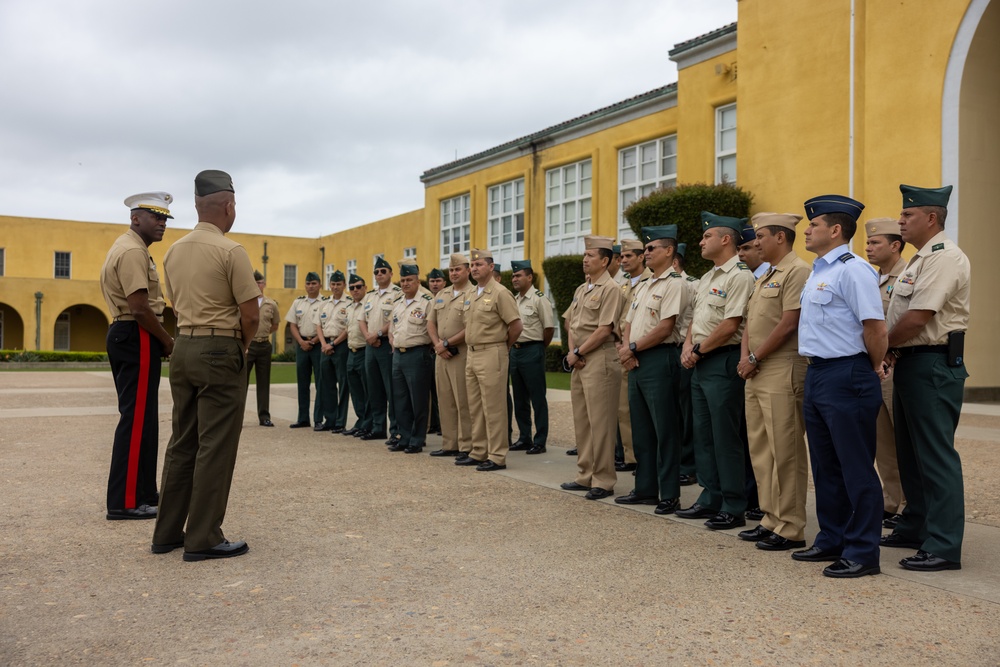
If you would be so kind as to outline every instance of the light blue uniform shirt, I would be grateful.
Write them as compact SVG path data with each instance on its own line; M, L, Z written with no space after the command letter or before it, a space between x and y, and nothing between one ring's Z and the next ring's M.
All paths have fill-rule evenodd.
M877 273L868 263L850 251L845 243L813 261L813 268L800 297L801 309L799 323L799 352L802 356L832 359L853 356L867 351L863 338L863 320L884 320Z

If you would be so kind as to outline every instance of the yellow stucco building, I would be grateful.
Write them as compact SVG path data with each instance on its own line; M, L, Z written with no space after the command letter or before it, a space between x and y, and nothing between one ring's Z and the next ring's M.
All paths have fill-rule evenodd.
M988 258L1000 234L986 212L992 176L1000 171L1000 128L993 118L1000 105L1000 0L817 0L738 0L738 22L680 44L668 52L679 68L676 82L422 173L425 193L423 208L315 240L235 233L257 267L268 254L268 293L285 306L301 291L304 273L315 268L355 270L370 281L373 257L417 256L424 272L453 252L488 246L507 268L511 259L531 258L539 268L544 257L581 251L583 235L594 233L618 237L631 235L621 213L630 202L656 188L678 182L734 181L755 195L754 210L800 211L803 200L828 191L852 196L866 203L865 218L899 214L899 182L925 186L955 185L946 231L970 255L975 283L967 354L972 374L967 386L985 396L1000 385L1000 358L988 341L1000 315L990 284L1000 283L1000 271ZM96 280L106 249L122 229L119 225L46 221L52 236L38 244L35 221L0 217L0 312L3 318L3 347L41 348L102 349L107 319ZM68 280L55 278L55 252L65 252L65 239L73 239L72 275ZM178 232L171 232L152 252L157 262ZM863 234L855 239L855 251L863 251ZM62 334L68 309L70 335Z

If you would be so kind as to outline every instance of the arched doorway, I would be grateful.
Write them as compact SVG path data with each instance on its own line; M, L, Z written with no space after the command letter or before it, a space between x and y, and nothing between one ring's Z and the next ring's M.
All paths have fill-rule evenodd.
M16 309L9 305L4 303L0 303L0 349L11 350L17 349L21 350L25 349L24 344L24 326L23 321Z
M106 337L109 324L107 317L104 312L92 306L85 304L77 304L67 308L60 313L55 322L53 341L53 349L57 351L86 351L103 352L106 348Z

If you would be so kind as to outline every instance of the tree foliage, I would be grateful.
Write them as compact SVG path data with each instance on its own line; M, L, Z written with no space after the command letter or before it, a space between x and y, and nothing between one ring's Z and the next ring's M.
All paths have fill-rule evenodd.
M582 255L562 255L546 258L543 262L543 268L547 290L552 296L555 306L555 317L558 321L564 348L566 344L567 338L562 319L562 313L570 306L575 290L586 280L582 266Z

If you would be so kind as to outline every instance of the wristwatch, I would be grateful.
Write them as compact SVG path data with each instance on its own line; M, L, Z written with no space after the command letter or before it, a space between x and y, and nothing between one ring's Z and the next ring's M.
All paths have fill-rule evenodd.
M637 346L636 342L630 342L629 346L629 350L634 353L637 351Z
M448 348L449 346L448 339L446 338L442 338L441 341L444 348Z
M748 362L752 364L752 365L756 365L758 363L758 359L756 357L753 352L750 352L748 356Z
M700 343L694 345L692 349L692 353L700 358L704 355L700 352Z
M579 347L577 347L572 350L573 354L579 358L583 358L584 357L580 354Z

